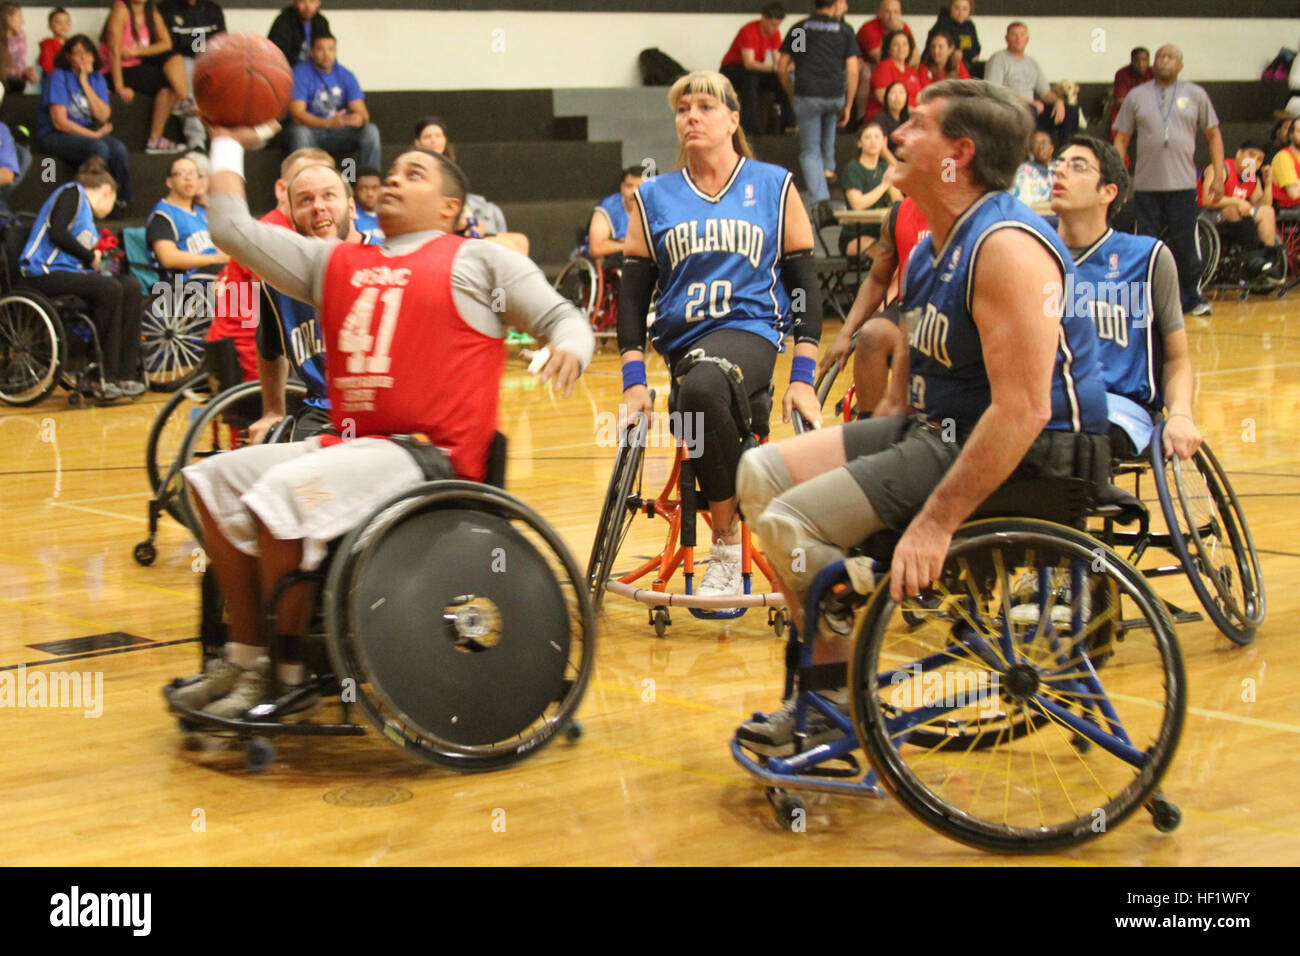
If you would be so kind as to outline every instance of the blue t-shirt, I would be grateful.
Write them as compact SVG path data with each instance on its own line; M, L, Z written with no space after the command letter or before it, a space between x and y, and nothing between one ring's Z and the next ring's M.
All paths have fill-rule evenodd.
M14 172L16 176L20 173L20 165L15 142L7 125L0 123L0 169L8 169Z
M616 192L602 200L596 207L596 211L604 214L610 225L611 238L615 240L622 240L626 237L629 220L629 216L623 205L621 192Z
M304 101L308 112L321 119L328 119L346 108L348 103L358 99L364 99L364 94L354 74L337 62L329 73L321 74L311 61L294 66L294 86L292 99Z
M71 188L79 193L77 210L69 229L76 241L89 250L95 246L98 236L91 207L84 188L78 182L71 182L60 187L51 194L40 208L28 240L20 256L19 266L22 276L48 275L53 272L93 272L78 259L56 245L50 237L50 219L58 197Z
M71 71L59 69L54 71L43 85L41 110L38 116L37 135L44 135L55 130L50 114L50 108L53 104L66 106L68 119L84 127L90 128L96 125L88 100L75 73ZM102 74L92 72L89 77L89 84L98 97L107 104L109 98L107 82Z
M155 217L161 217L170 224L178 250L186 253L199 255L216 253L218 251L213 243L209 233L206 209L196 204L192 212L162 200L158 202L152 211L147 222L147 227L154 222ZM160 272L166 272L157 260L156 255L151 246L150 255L156 269ZM189 270L184 274L188 277L194 270Z
M650 250L658 269L656 319L649 330L651 339L659 354L674 357L700 338L726 327L758 334L779 349L791 323L789 296L780 277L785 204L794 180L790 172L780 167L741 157L728 183L717 196L707 196L693 183L685 169L644 181L637 191L638 210Z
M356 211L355 220L357 231L370 234L375 240L370 244L382 244L384 240L383 232L379 229L377 216L365 212L358 207Z
M980 336L970 312L977 256L985 239L1000 228L1018 228L1039 240L1055 260L1062 277L1061 295L1074 284L1074 265L1068 249L1043 219L1008 193L991 191L974 202L956 221L942 249L936 251L929 234L912 249L903 278L902 309L907 323L910 351L909 404L931 421L954 420L960 425L973 426L991 403L991 392ZM1047 429L1102 434L1107 431L1107 410L1097 334L1090 318L1067 309L1060 322L1057 353L1051 381L1051 417Z

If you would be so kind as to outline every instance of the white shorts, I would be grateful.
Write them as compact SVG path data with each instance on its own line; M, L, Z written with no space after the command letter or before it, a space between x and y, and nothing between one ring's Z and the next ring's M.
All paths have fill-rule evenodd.
M252 446L212 456L182 470L187 487L200 497L223 534L240 551L251 556L259 555L257 519L278 539L303 541L302 570L314 570L324 557L327 543L347 533L383 501L424 481L423 473L410 454L394 442L377 438L362 438L322 447L318 437L301 442Z

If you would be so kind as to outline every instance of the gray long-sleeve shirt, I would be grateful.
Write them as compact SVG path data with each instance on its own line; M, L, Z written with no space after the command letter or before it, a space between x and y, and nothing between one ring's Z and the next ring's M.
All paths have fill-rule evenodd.
M544 340L553 350L563 350L579 358L585 370L594 353L594 335L579 310L555 291L532 260L492 242L475 240L463 243L453 259L451 280L453 299L462 318L479 333L504 339L508 325ZM320 308L325 272L331 253L340 241L306 237L281 227L259 223L250 214L245 199L232 193L213 193L209 201L209 227L214 243L283 294ZM387 256L407 255L443 233L438 229L388 238L381 249Z

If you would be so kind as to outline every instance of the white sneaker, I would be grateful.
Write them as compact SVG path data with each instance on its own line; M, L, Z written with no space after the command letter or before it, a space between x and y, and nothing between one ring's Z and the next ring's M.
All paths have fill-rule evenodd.
M1024 574L1013 583L1011 596L1012 602L1009 617L1013 623L1025 625L1036 625L1042 615L1038 599L1038 573L1031 571ZM1050 610L1050 618L1054 627L1070 627L1073 617L1071 587L1068 581L1068 572L1053 571L1049 578L1048 586L1055 592L1055 600ZM1085 588L1081 603L1082 621L1090 619L1091 597Z
M743 595L743 583L741 566L742 556L742 548L741 544L731 545L716 543L711 548L709 561L704 575L695 591L698 596L729 595Z

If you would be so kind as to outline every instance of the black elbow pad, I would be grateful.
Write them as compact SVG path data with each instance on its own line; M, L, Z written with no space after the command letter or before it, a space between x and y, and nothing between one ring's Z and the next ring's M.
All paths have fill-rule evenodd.
M807 342L816 345L820 340L823 318L821 289L813 250L808 249L789 253L781 259L781 271L783 283L791 299L792 332L796 344Z
M619 291L619 304L617 326L617 337L620 354L632 350L644 351L646 346L647 316L657 279L657 268L652 259L632 255L624 260Z

